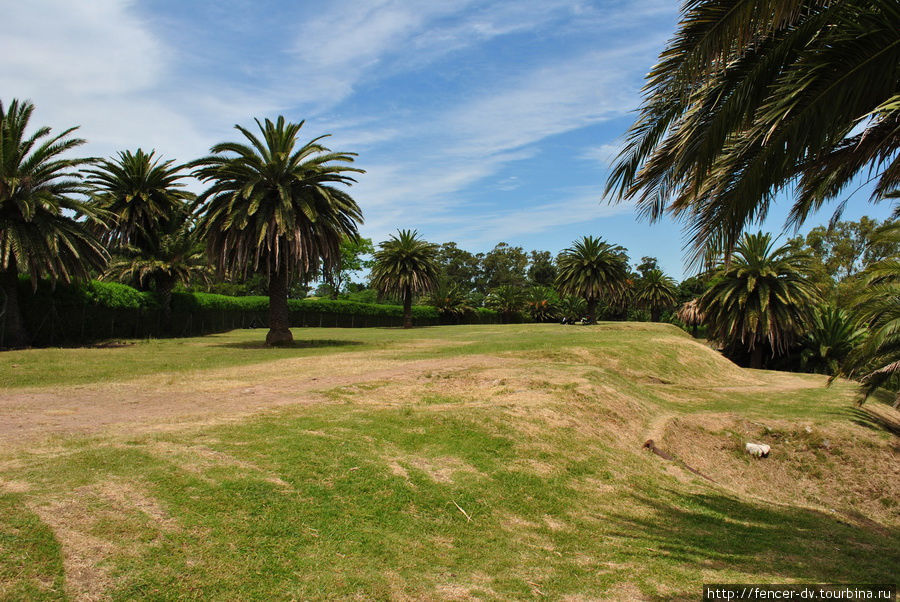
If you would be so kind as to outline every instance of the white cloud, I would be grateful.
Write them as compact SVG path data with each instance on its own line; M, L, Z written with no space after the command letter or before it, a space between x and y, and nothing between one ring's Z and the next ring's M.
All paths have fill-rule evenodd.
M580 159L596 163L604 168L609 168L613 163L622 149L621 145L617 144L604 144L586 148L579 156Z

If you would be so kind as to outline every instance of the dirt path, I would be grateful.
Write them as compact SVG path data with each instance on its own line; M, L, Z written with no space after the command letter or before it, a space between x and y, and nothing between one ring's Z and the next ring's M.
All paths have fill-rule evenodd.
M58 434L81 434L120 429L142 432L168 430L186 426L224 422L287 405L321 403L329 401L322 392L333 388L374 381L415 379L431 370L494 368L501 364L516 363L513 359L480 355L419 360L393 360L387 354L368 352L309 358L293 358L263 364L192 373L159 374L130 381L0 392L0 447L13 447L42 436Z

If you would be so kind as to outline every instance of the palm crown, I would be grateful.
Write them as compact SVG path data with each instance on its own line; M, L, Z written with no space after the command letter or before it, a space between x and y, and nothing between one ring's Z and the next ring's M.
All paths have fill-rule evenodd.
M661 311L667 307L672 307L677 303L676 292L676 282L657 268L647 272L641 279L634 299L641 306L651 311L653 321L659 321Z
M375 263L371 271L372 285L381 292L397 295L402 298L404 306L404 326L411 327L410 307L413 295L429 293L437 286L439 279L437 260L438 246L419 238L417 231L400 230L397 235L392 235L390 239L379 244L379 248L374 254Z
M785 352L809 318L812 305L818 300L819 294L809 279L812 268L809 256L801 253L789 244L777 247L769 234L745 234L735 249L734 256L716 272L711 285L699 300L699 309L706 317L712 338L734 345L741 344L753 352L753 367L761 367L763 345L767 344L775 351Z
M636 199L640 213L655 220L668 212L687 221L698 261L708 245L726 251L734 247L746 225L764 218L777 191L799 179L798 193L790 218L798 223L824 202L838 195L861 170L873 169L876 182L873 198L880 198L900 181L896 155L900 115L900 5L894 0L844 0L838 3L815 0L697 0L686 3L679 29L648 76L643 105L607 183L607 191L625 199Z
M140 149L133 153L129 151L120 152L115 159L98 161L93 168L85 170L87 177L85 182L91 190L95 205L110 216L108 227L101 229L99 234L103 243L113 247L134 247L145 250L153 246L161 230L165 230L169 221L179 214L188 200L193 199L193 195L181 189L183 185L180 180L186 177L182 166L175 166L173 160L163 161L154 157L155 151L148 153Z
M195 162L197 177L211 185L198 199L201 235L206 239L209 253L221 270L245 275L248 270L261 270L268 274L284 270L290 273L308 274L316 270L323 261L329 268L339 259L341 238L358 236L357 225L362 222L361 210L349 194L335 185L349 185L356 181L346 173L364 173L360 169L349 166L356 154L332 152L321 144L322 136L302 145L298 145L298 135L304 123L289 123L281 116L275 121L256 121L263 138L236 124L249 144L228 142L215 145L211 150L213 154Z
M6 337L0 345L23 346L29 343L18 305L18 274L29 274L35 287L40 277L69 280L89 277L91 268L100 268L106 263L107 255L101 244L85 227L85 223L97 221L97 211L74 196L84 191L75 169L85 160L61 158L63 154L82 144L83 140L70 137L75 127L53 136L49 127L41 127L29 135L26 131L33 109L33 104L13 100L7 108L0 102L0 285L5 298L6 309L3 315Z
M585 299L587 304L588 320L593 321L597 303L602 297L615 298L623 293L627 279L627 259L623 248L609 244L598 238L587 236L575 242L573 246L563 251L557 260L558 270L556 284L561 294L577 296Z

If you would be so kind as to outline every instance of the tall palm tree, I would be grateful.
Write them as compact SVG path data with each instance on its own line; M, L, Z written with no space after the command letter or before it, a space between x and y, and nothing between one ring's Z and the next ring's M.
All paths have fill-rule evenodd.
M301 145L298 136L304 122L291 123L279 116L276 121L256 121L262 138L239 125L234 126L250 143L226 142L212 146L210 155L195 162L195 175L210 186L197 198L199 236L206 241L208 255L221 272L244 275L251 271L261 271L269 278L269 331L265 341L270 345L290 344L293 340L289 327L287 296L292 276L310 274L320 269L331 269L340 257L340 242L345 237L357 237L362 214L356 202L342 187L356 182L348 173L364 173L360 169L349 166L356 154L333 152L321 144L323 135Z
M697 261L710 246L724 252L733 248L746 226L764 219L778 191L798 181L790 222L799 224L814 210L843 192L857 174L869 172L875 182L873 201L900 184L900 164L896 153L900 143L900 5L894 0L694 0L685 3L678 30L647 77L642 107L607 183L606 194L637 202L640 214L654 220L668 213L686 221Z
M743 347L751 352L751 368L762 368L763 348L768 345L774 353L784 353L802 331L810 316L810 311L819 298L818 292L809 279L813 269L809 256L801 253L790 245L776 247L771 235L760 233L743 235L735 250L733 257L716 271L710 286L699 299L699 310L705 314L711 338L736 347Z
M641 307L647 309L651 312L651 321L656 322L660 321L661 312L668 307L673 307L677 301L676 282L657 268L647 272L640 280L633 300Z
M856 298L856 310L863 323L868 325L870 336L848 359L845 371L847 375L858 378L863 384L867 396L880 387L891 383L896 387L900 378L900 255L896 255L871 265L865 273L866 286ZM900 248L900 223L894 223L884 228L878 235L878 242L892 243ZM897 392L894 408L900 408L900 392Z
M136 282L139 287L145 288L152 283L158 296L167 328L171 315L171 299L173 290L178 283L186 285L198 279L209 283L209 270L204 252L197 239L193 220L187 212L181 211L180 216L176 215L169 219L164 230L158 232L153 242L144 248L130 247L120 250L120 254L112 260L102 276L128 283Z
M66 281L89 277L91 268L99 268L106 264L107 255L99 241L85 228L85 224L97 221L99 212L74 196L84 192L76 169L85 160L61 158L64 154L85 142L69 136L78 128L72 127L54 136L49 127L41 127L27 135L26 130L34 108L31 103L13 100L6 109L0 101L0 286L4 298L0 301L6 338L0 344L13 347L28 346L29 339L20 310L18 292L19 274L29 275L35 288L40 277Z
M586 236L562 252L557 260L558 270L556 285L561 294L581 297L585 300L588 321L593 323L595 319L596 307L601 298L606 297L613 300L619 297L625 290L628 277L627 258L624 248L612 245L599 238Z
M174 160L163 161L159 158L154 159L155 151L146 154L141 148L133 153L129 151L119 152L115 159L97 161L95 166L83 171L87 176L85 182L91 191L93 203L112 217L98 234L104 244L114 249L130 247L144 250L157 246L160 232L166 230L171 219L179 220L186 203L194 198L192 194L182 189L183 185L180 181L188 176L183 166L173 165Z
M419 238L417 231L399 230L397 235L392 235L390 239L379 244L379 248L374 254L375 263L371 271L372 285L382 293L393 294L401 298L403 304L404 328L412 328L412 317L411 306L414 295L426 294L437 288L439 277L437 260L438 246Z

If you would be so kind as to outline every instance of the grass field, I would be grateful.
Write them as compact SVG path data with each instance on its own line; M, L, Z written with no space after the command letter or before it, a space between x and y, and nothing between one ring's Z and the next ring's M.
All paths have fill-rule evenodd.
M143 341L108 348L31 350L2 353L0 381L0 599L623 599L698 599L703 582L895 583L900 565L900 415L876 398L860 409L850 382L826 387L824 377L740 369L672 326L607 322L590 328L549 325L439 327L419 329L295 329L295 349L263 349L264 331L250 330L192 339ZM766 460L749 459L741 450L747 440L772 444L773 454ZM647 438L674 458L669 461L642 448Z

